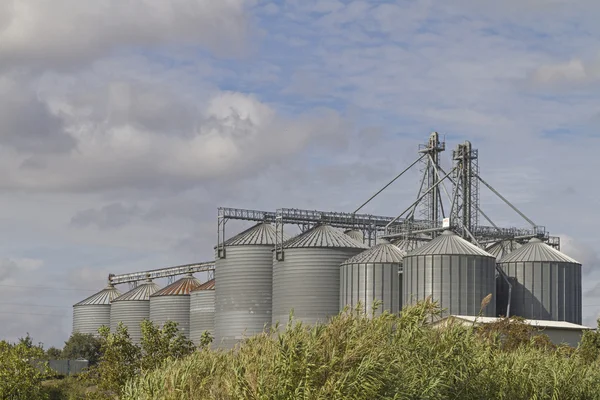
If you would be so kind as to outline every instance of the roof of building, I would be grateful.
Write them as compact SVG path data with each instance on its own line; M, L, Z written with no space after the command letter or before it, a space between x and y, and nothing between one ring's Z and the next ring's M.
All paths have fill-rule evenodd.
M202 283L191 274L188 274L170 285L169 285L153 294L149 297L171 296L184 295L189 295L190 291L200 286Z
M276 229L270 224L261 222L232 237L224 242L225 246L261 245L265 245L274 246L276 243ZM283 241L289 240L288 236L284 234L283 237Z
M496 258L494 256L457 235L453 232L448 230L443 232L438 236L426 244L411 251L407 255L408 257L418 255L473 255Z
M522 247L523 245L514 240L502 240L489 245L486 249L487 252L494 256L499 260L506 255Z
M364 242L364 235L360 230L352 229L348 229L350 230L346 230L344 233L353 239L361 243Z
M591 330L594 328L563 321L541 320L535 320L525 319L524 323L528 325L540 328L560 329L571 330ZM472 316L456 315L451 315L433 323L435 324L439 324L443 323L449 319L455 319L470 323L483 324L496 322L503 318L495 317Z
M407 253L396 246L388 243L380 243L361 253L345 261L344 264L357 264L376 263L380 264L387 263L402 263L402 259Z
M369 247L364 244L355 240L338 230L328 225L323 224L319 224L305 232L285 242L283 246L285 248L347 248L366 249Z
M129 291L114 299L112 302L125 301L145 301L149 300L150 296L160 290L160 287L155 283L150 280L148 280L135 288Z
M111 301L121 295L121 292L110 283L108 286L99 292L94 294L87 298L74 305L74 306L93 305L110 305Z
M191 290L191 292L203 290L214 290L215 288L215 280L214 278L210 280Z
M546 244L537 238L532 238L530 241L518 249L508 254L500 259L498 263L527 262L557 262L579 264L579 262L561 252Z

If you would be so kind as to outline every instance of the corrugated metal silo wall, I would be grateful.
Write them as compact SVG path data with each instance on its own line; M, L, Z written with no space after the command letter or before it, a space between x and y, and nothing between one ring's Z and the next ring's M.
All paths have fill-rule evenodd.
M177 322L179 331L189 339L190 309L190 302L189 295L174 295L170 296L166 295L164 296L150 297L150 320L161 328L165 322L169 320Z
M380 315L384 310L394 313L400 312L401 306L401 292L399 270L400 272L400 264L392 263L356 263L352 264L343 264L340 268L340 289L341 297L340 310L347 306L353 310L360 302L367 314L371 315L375 299L382 302L374 315Z
M499 264L505 273L512 278L511 315L515 315L530 319L564 321L578 324L582 323L582 311L581 265L568 263L554 262L511 262Z
M340 265L346 260L365 250L363 249L341 248L290 248L284 250L284 261L274 261L273 278L273 325L278 321L284 326L289 320L289 313L293 308L295 320L310 324L326 322L329 318L339 313L340 309Z
M263 331L265 325L269 326L271 322L273 262L273 246L267 245L243 245L226 247L226 258L216 258L215 273L215 297L214 344L224 348L231 348L240 340Z
M111 332L115 332L119 322L122 322L127 328L132 342L138 344L141 340L141 322L145 319L150 319L150 302L146 300L122 301L118 301L111 304L111 309L110 324Z
M438 301L441 308L446 310L443 315L462 315L475 316L480 314L481 302L490 292L493 296L491 301L483 311L482 316L496 317L496 300L495 259L490 257L483 257L472 255L420 255L412 256L408 255L403 260L403 305L413 304L430 296L434 301Z
M190 297L190 339L198 346L203 333L207 330L210 334L214 333L215 298L215 290L200 290L191 292Z
M73 332L77 332L85 334L89 334L98 335L98 330L102 325L110 327L110 304L104 305L89 305L73 306Z

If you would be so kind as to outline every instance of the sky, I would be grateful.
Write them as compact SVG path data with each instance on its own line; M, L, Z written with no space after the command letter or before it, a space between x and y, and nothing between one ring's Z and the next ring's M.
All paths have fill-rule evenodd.
M600 197L594 177L600 145L600 2L589 0L422 1L252 0L139 0L135 2L60 0L3 0L0 7L0 338L15 340L29 332L35 341L60 347L71 333L73 304L105 287L107 275L214 259L218 206L266 210L289 208L352 211L416 158L418 145L426 141L431 131L438 131L448 143L443 162L449 166L452 148L468 139L479 150L481 175L534 221L562 239L562 251L583 263L583 323L593 327L600 313L600 261L596 243L600 242L597 213ZM418 188L417 171L409 173L365 207L365 213L394 216L412 203ZM482 187L481 208L500 225L526 227L527 223ZM227 226L230 235L245 226L233 222Z

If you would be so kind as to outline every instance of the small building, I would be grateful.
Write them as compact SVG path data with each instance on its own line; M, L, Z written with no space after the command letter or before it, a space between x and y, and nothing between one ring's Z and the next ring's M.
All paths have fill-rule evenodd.
M546 334L554 345L567 344L572 347L578 346L584 331L594 329L585 326L563 321L539 320L533 320L525 319L524 323L537 329L541 333ZM451 320L455 323L460 323L466 326L473 325L478 325L496 322L502 318L495 317L483 317L456 315L452 315L441 319L433 323L434 327L446 326Z

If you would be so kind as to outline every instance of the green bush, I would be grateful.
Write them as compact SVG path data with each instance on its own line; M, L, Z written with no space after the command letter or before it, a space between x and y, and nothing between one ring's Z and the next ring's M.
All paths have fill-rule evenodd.
M7 400L32 400L47 399L41 384L48 375L49 371L45 363L38 361L44 358L45 354L41 346L33 346L28 334L27 339L22 339L16 344L12 344L5 341L0 341L0 399Z

